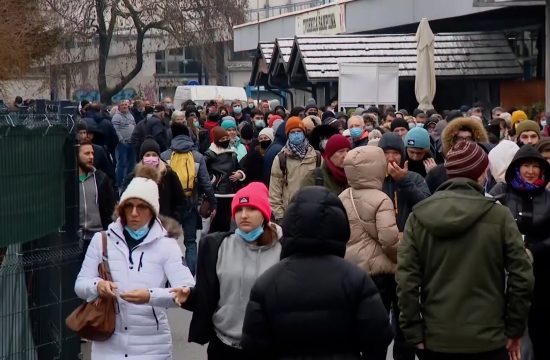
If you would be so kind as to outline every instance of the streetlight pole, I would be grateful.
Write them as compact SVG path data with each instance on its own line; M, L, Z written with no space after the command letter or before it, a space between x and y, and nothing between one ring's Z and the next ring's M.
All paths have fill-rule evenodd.
M550 49L550 0L546 0L545 13L545 50L544 54L545 68L545 109L547 112L550 111L550 57L549 53Z

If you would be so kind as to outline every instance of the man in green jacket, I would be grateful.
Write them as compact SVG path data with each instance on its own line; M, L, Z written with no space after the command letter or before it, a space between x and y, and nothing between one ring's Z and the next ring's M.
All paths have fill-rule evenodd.
M461 141L448 153L445 165L450 180L443 184L434 195L416 205L406 223L404 240L398 251L398 267L396 276L400 309L400 325L407 342L416 345L420 359L509 359L519 359L520 348L519 341L524 332L534 281L531 266L520 234L509 210L492 199L485 197L481 184L485 183L488 158L484 151L475 142Z

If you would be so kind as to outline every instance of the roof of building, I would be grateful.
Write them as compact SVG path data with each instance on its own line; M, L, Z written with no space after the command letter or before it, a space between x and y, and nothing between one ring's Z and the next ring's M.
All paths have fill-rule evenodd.
M279 39L274 43L269 65L270 75L276 75L275 70L280 73L283 69L292 82L306 81L311 82L328 82L337 80L339 63L368 63L399 64L400 77L414 77L416 69L416 40L413 34L394 34L390 35L349 35L327 36L306 36L293 39ZM520 77L523 71L505 36L501 33L444 33L435 35L435 59L436 77ZM267 57L269 45L264 43L259 47ZM283 65L281 70L278 64Z

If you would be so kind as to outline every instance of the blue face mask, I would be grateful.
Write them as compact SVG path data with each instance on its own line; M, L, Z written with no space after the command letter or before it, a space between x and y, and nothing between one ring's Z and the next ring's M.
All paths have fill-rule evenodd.
M254 103L249 103L248 106L249 109L253 109L254 107Z
M139 240L145 237L148 233L150 229L148 223L141 228L136 230L132 230L131 228L126 225L124 228L128 233L134 240Z
M361 136L363 131L362 130L361 128L355 127L357 128L352 128L350 129L350 133L351 137L355 139L360 137Z
M305 136L303 132L296 132L294 133L290 133L289 136L289 142L294 145L298 145L304 142Z
M200 125L199 121L194 121L193 123L196 128L199 128L200 126Z
M255 120L254 123L255 123L255 127L259 129L261 129L265 128L266 124L264 120Z
M415 128L416 127L424 128L424 123L416 123L416 124Z
M233 107L233 110L234 114L240 114L242 112L242 108L240 106L237 106Z
M244 241L249 242L253 242L257 240L264 232L263 226L261 224L260 226L253 230L249 232L245 232L238 228L236 229L235 233L241 237Z

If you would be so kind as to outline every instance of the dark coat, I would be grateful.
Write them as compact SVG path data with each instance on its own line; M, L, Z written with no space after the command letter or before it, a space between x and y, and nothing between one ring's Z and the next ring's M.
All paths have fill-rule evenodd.
M98 205L102 226L106 230L108 226L112 221L113 214L116 203L116 196L111 182L109 178L105 173L100 170L96 169L95 174L97 185L98 200Z
M425 178L426 183L431 193L435 193L438 187L447 181L448 179L447 171L443 164L439 164L428 172Z
M246 175L245 185L251 182L263 182L268 186L268 183L264 182L263 173L264 161L264 157L260 151L259 146L256 146L253 150L248 152L246 156L241 160L240 165Z
M159 144L161 152L167 150L170 145L166 129L162 120L154 115L139 122L135 127L131 137L131 142L136 149L136 154L139 159L140 148L143 142L148 135L152 136L157 143Z
M298 193L286 212L283 224L284 240L280 263L276 264L259 277L252 290L244 321L242 345L245 350L255 353L258 359L306 358L311 359L360 359L362 355L368 359L372 356L384 354L393 337L387 314L376 287L365 271L343 259L350 232L346 211L338 197L322 187L308 187Z
M176 173L168 166L166 166L166 170L162 175L160 182L158 185L159 193L160 214L174 219L181 223L182 221L182 215L185 211L186 201L182 186ZM144 166L140 163L137 163L135 171L128 174L125 179L121 187L121 192L124 192L137 172L139 167Z
M94 143L106 147L109 153L114 157L116 147L119 141L117 133L112 124L110 119L105 116L100 112L88 111L84 119L83 119L86 123L88 125L86 118L92 119L95 123L98 132L94 136Z
M269 184L271 176L271 170L273 162L278 153L282 150L286 143L287 139L285 132L285 128L286 122L282 122L279 126L275 135L273 143L269 147L266 152L264 156L263 173L263 181L269 188Z
M520 231L525 237L526 246L533 254L536 264L535 269L537 269L539 264L548 264L546 268L550 269L550 190L546 190L546 186L550 180L550 165L538 151L534 147L527 145L523 145L514 157L507 170L505 175L506 183L499 183L491 190L490 194L510 209ZM545 186L538 191L530 192L521 192L514 190L510 184L515 175L515 169L526 159L535 159L539 161L545 176Z
M229 178L234 171L241 170L238 162L237 155L234 151L226 151L221 153L217 153L210 148L205 154L205 160L208 171L211 177L215 177L213 184L215 194L236 194L242 183L238 181L233 183Z
M110 179L113 183L115 180L115 166L112 161L110 157L102 146L93 143L94 155L94 164L93 162L94 167L104 172Z

